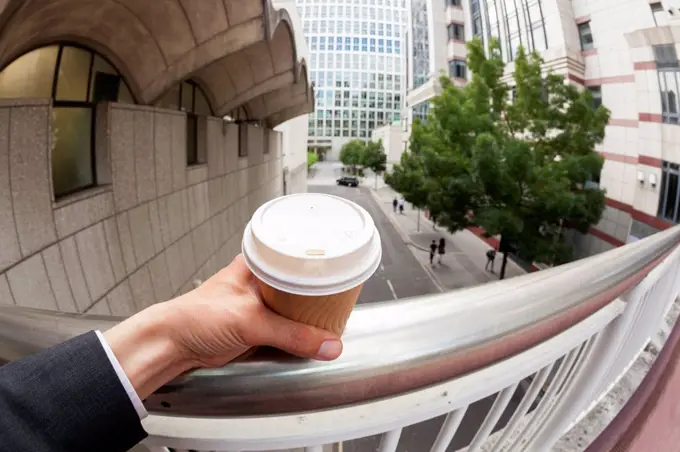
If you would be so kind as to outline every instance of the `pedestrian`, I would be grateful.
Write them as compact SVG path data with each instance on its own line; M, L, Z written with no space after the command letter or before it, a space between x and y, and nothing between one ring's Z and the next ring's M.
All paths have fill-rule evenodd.
M434 257L438 249L438 246L435 240L432 240L432 242L430 246L430 253L429 257L431 266L434 266Z
M404 213L405 198L404 200L403 196L399 201L399 210L401 215L405 214Z
M395 197L392 202L393 208L394 213L396 214L397 211L398 201L397 197Z
M445 239L441 237L439 242L438 249L439 258L438 263L441 264L442 264L442 260L444 255L445 255Z
M496 254L496 250L492 248L492 249L488 250L486 254L487 260L485 270L494 273L494 265Z

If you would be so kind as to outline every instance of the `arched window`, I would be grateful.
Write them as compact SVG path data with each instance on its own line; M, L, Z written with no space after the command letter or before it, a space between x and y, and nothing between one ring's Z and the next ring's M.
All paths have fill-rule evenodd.
M192 80L188 80L174 86L158 101L157 106L164 108L183 111L187 114L186 144L187 148L187 165L191 165L202 164L206 162L203 146L199 146L199 130L198 116L213 116L212 110L205 94L199 85Z
M106 59L84 48L63 44L36 49L16 59L0 72L0 98L46 98L52 101L52 175L55 198L97 185L97 176L94 145L95 113L96 103L104 101L134 103L131 92L119 73Z

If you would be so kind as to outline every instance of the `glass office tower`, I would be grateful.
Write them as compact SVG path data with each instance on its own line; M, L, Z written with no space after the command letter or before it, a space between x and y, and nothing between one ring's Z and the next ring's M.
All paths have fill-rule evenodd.
M343 144L352 139L368 139L373 129L399 120L405 97L406 85L405 35L408 21L407 16L406 0L297 0L297 4L310 53L309 69L310 78L316 85L316 111L309 116L309 147L322 148L332 151L325 156L335 161Z

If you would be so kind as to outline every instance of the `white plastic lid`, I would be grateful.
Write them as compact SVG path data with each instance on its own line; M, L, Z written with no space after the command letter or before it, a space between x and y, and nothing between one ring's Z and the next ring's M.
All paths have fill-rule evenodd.
M261 206L254 214L244 232L242 249L247 265L258 278L272 287L291 294L320 296L339 293L353 288L365 282L375 271L380 264L382 252L380 237L372 219L366 210L354 203L342 198L324 194L304 193L277 198Z

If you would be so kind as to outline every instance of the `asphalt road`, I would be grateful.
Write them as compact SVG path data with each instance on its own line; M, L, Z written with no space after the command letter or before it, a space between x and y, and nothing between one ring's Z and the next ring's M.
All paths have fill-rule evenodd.
M383 250L382 264L378 272L373 275L365 285L358 303L367 303L398 298L404 298L438 292L436 286L402 240L392 224L372 198L367 188L353 188L329 185L312 185L315 180L311 180L307 191L332 194L343 197L359 204L370 213L381 235ZM442 416L403 429L396 452L425 452L429 451L446 416ZM470 406L453 440L446 451L452 452L469 445L492 405L495 396L491 396ZM380 436L373 436L342 443L342 452L376 452L380 445ZM516 393L497 426L498 429L506 424L520 399L520 394Z
M372 217L380 233L383 251L381 267L365 284L359 299L358 304L411 297L439 292L428 275L404 243L392 224L375 202L366 188L355 188L340 186L330 186L310 185L307 191L336 195L355 202L367 210Z

